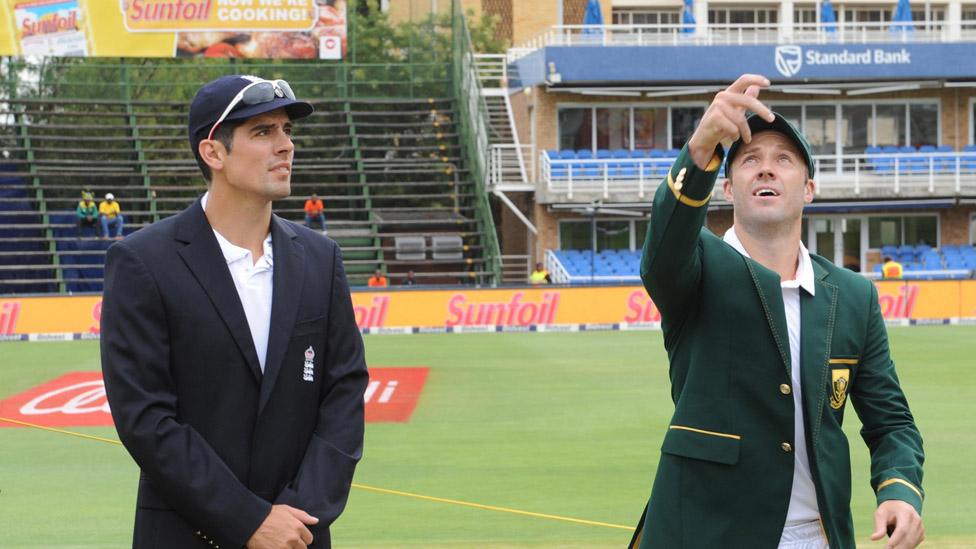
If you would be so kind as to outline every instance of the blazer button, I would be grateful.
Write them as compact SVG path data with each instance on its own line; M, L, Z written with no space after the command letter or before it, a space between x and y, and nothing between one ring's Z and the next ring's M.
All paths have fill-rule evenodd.
M791 394L791 387L787 384L781 384L779 387L780 391L783 395L787 395Z
M787 442L783 442L781 445L781 449L785 452L788 453L792 452L792 448L791 444Z

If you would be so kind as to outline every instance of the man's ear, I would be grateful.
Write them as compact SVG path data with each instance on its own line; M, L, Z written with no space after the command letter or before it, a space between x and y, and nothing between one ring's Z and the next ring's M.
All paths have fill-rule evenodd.
M226 157L226 149L220 141L214 140L208 140L204 139L198 145L198 153L205 163L210 167L211 171L218 171L223 169L224 161Z
M723 193L726 200L731 203L733 202L732 185L731 179L727 178L723 182Z
M806 182L804 196L804 202L809 204L813 201L814 195L816 191L816 182L812 179L808 179Z

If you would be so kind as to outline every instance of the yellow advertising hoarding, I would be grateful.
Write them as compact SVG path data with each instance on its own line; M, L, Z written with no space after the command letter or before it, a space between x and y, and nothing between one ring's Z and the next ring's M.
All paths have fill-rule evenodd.
M467 289L365 291L353 293L353 304L359 328L375 331L390 328L458 328L484 326L522 327L591 324L652 324L660 322L660 313L640 286L597 287L559 287L491 289ZM0 298L0 336L12 337L24 334L55 333L96 334L100 331L101 296L57 297ZM976 280L959 281L877 282L882 313L889 321L976 318Z
M346 0L0 0L0 55L104 56L109 57L208 57L341 59L346 49Z

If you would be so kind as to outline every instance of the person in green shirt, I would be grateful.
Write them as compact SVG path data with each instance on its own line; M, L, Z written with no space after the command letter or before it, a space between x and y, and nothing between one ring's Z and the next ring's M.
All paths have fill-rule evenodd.
M87 233L93 234L97 231L99 224L99 215L98 208L90 192L82 192L82 199L78 204L76 210L80 232L83 236Z

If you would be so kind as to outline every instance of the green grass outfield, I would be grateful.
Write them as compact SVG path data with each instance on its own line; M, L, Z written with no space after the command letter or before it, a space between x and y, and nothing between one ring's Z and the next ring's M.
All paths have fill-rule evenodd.
M661 439L671 412L666 362L660 332L592 332L584 333L367 336L367 357L371 366L429 366L430 372L424 393L409 424L368 424L365 453L354 481L364 485L547 514L632 526L639 516L650 489ZM137 469L120 446L25 428L0 428L0 547L128 547L133 519ZM890 329L893 356L925 441L927 459L925 475L927 548L976 547L976 442L973 398L976 393L976 327L939 326ZM354 489L346 512L332 529L335 547L624 548L630 531L478 509ZM98 342L24 343L0 343L0 399L25 390L67 372L99 369ZM857 434L857 416L847 413L847 429L853 439L854 517L860 547L884 547L869 541L874 501L868 482L867 451ZM76 428L79 432L115 438L111 428Z

